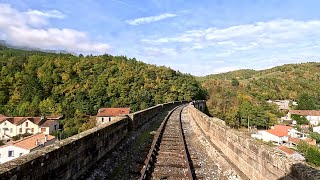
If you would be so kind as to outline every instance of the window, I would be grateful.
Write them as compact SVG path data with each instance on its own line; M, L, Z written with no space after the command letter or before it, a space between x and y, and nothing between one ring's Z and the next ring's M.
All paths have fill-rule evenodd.
M46 132L46 128L41 128L41 132Z
M57 125L54 125L54 129L56 132L57 128Z
M111 117L109 117L109 123L111 121Z
M26 121L25 126L28 127L28 122L27 123Z
M33 133L34 132L34 128L31 128L31 132Z
M13 133L13 128L10 128L10 133Z
M102 116L102 121L101 119L102 123L104 122L104 118Z
M5 127L7 123L5 121L4 125Z
M15 151L12 150L8 151L8 157L14 157L14 152Z
M19 128L19 132L22 133L22 128Z
M19 157L23 155L23 153L21 153L20 152Z

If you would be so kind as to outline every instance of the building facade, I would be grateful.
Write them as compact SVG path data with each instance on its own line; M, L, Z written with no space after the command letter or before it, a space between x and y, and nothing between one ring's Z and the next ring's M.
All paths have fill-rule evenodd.
M0 118L0 139L3 140L10 139L14 136L18 136L17 135L26 133L35 134L39 133L50 134L55 131L58 130L59 126L59 121L55 119L60 118L58 117L51 118L41 117L7 117L3 116L1 117Z
M116 116L121 116L128 115L130 112L130 108L100 108L98 111L96 118L96 124L99 125L116 120L114 119L118 117Z
M41 148L45 146L49 145L55 142L56 140L54 136L48 135L42 133L38 133L33 135L32 135L20 140L11 142L5 145L0 147L0 164L6 162L24 155Z

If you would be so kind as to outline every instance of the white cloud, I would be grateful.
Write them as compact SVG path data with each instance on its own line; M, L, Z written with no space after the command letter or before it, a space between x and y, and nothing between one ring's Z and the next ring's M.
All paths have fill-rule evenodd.
M41 16L51 18L57 18L62 19L66 16L63 13L57 10L44 11L34 10L30 10L26 12L26 14L34 16Z
M162 56L173 56L177 55L177 53L176 49L172 48L153 47L145 47L140 53L141 55L146 56L151 56L155 57Z
M155 39L142 39L141 41L146 43L155 44L175 43L179 43L190 49L204 49L209 47L220 48L227 50L240 51L245 51L258 48L280 48L295 46L302 46L306 47L311 46L320 41L320 20L300 21L285 19L276 20L265 22L256 22L258 23L240 25L224 28L220 28L212 27L205 29L193 30L184 32L173 37L163 37ZM197 46L193 45L197 43Z
M230 66L225 66L227 67L221 67L213 69L212 74L216 74L221 73L228 72L241 69L242 68Z
M65 28L61 29L52 27L48 27L50 18L57 18L61 19L65 17L64 14L59 11L55 10L48 11L30 10L26 12L21 12L7 4L0 4L0 33L5 40L14 45L45 49L53 49L66 50L71 52L84 53L86 54L91 53L97 54L104 53L111 47L108 44L95 42L91 41L88 37L86 33L72 29Z
M172 18L177 16L176 14L166 13L164 14L163 14L156 16L152 16L139 18L131 20L127 20L126 22L131 25L137 25L150 23L162 20L169 18Z

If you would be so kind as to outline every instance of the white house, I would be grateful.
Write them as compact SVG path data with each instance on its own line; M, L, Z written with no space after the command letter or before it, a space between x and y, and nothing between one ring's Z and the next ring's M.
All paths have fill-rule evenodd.
M252 134L251 137L262 140L266 142L270 142L269 141L273 142L277 144L284 144L282 143L288 142L289 136L289 132L293 134L294 134L294 131L292 131L293 128L289 126L281 125L276 125L271 128L272 129L259 131L258 132L257 134Z
M305 116L307 120L308 120L310 125L316 126L320 125L320 110L289 110L289 111L286 117L290 120L291 118L292 120L291 115L293 114L303 116Z
M12 142L0 147L0 163L4 163L11 160L21 156L29 153L43 147L51 144L55 142L56 140L54 136L48 135L42 133L38 133L24 138L20 140Z
M130 112L130 108L100 108L96 117L96 121L97 125L98 125L115 120L116 117L119 116L128 115Z
M320 126L315 126L317 127L313 127L313 132L316 132L320 134Z
M5 140L17 135L27 133L34 134L42 132L42 133L46 134L50 134L55 131L58 130L59 126L59 121L55 119L59 119L63 117L57 117L26 117L11 117L1 116L0 119L0 139Z

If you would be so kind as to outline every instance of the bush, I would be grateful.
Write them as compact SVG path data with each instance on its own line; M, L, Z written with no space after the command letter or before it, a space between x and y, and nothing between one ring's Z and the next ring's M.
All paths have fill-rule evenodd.
M300 142L299 144L298 142L297 149L298 151L304 154L305 157L307 162L309 162L317 166L320 166L320 150L316 146L310 145L305 142Z
M293 119L297 121L297 124L301 125L302 124L309 124L309 122L306 118L306 117L298 115L293 114L291 115L292 119Z
M312 132L312 134L311 132L309 136L313 139L315 139L317 143L320 143L320 134L316 132Z
M15 136L12 137L12 140L16 141L22 138L22 137L26 137L32 135L31 133L25 133L23 134L19 134Z
M320 152L318 148L314 146L309 146L309 147L305 156L308 162L310 162L317 166L320 166Z

